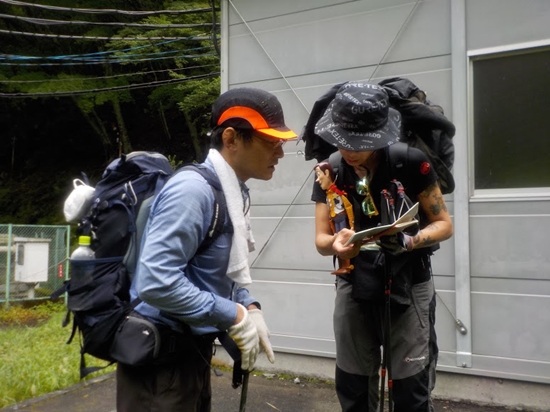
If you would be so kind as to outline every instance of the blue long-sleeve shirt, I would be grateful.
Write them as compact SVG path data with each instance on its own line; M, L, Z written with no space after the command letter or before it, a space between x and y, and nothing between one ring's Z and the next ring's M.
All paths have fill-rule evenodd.
M132 300L138 296L143 302L136 307L136 311L152 320L170 325L174 329L182 328L174 318L189 325L195 334L203 334L226 329L234 323L237 313L236 301L246 306L256 302L247 289L239 287L226 275L232 239L232 233L222 233L210 247L200 255L195 254L201 242L206 236L213 216L215 199L211 187L201 175L193 171L185 170L174 175L165 185L152 204L149 218L141 247L140 258L131 288ZM214 170L208 158L205 163L210 169ZM224 225L231 224L227 213Z

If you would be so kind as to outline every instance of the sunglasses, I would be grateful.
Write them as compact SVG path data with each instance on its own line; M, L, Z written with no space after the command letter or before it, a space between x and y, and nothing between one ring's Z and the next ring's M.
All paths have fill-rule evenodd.
M254 133L252 136L257 139L260 140L274 150L279 149L277 148L282 148L286 142L286 140L273 138L271 139L262 137Z
M369 180L365 177L356 183L356 190L359 195L366 196L362 203L361 207L364 214L370 217L375 216L379 214L372 197L369 188Z

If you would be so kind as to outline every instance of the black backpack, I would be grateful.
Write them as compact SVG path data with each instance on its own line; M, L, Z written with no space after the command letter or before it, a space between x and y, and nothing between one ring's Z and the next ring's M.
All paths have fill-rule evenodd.
M452 193L455 185L451 170L454 160L454 147L452 139L456 130L454 125L445 116L443 110L440 106L431 103L426 97L426 93L421 90L408 79L397 77L383 80L379 83L388 93L391 106L400 112L402 119L402 130L401 141L407 143L408 146L418 148L426 154L437 172L439 185L443 194ZM321 117L341 86L347 82L343 82L335 85L316 101L300 138L305 141L305 160L315 159L320 162L328 158L330 154L336 151L336 147L326 142L314 133L315 125ZM404 145L395 145L395 150L390 151L390 162L393 170L400 167L398 159L406 157Z
M401 141L407 143L408 146L420 149L427 155L438 175L438 183L443 194L453 193L455 184L451 171L454 161L454 145L452 140L456 131L455 125L446 118L442 107L431 102L427 98L425 92L419 89L416 85L406 78L395 77L380 81L379 85L384 87L389 96L391 106L398 110L402 116L402 137ZM395 165L394 159L390 156L390 162Z
M111 347L115 333L126 317L140 301L130 302L129 288L136 268L141 240L150 211L150 206L155 196L173 174L173 170L167 158L160 153L139 151L123 155L109 164L96 186L92 204L79 223L77 234L91 236L91 246L95 253L95 258L91 260L70 260L71 278L50 297L55 300L64 293L68 292L68 312L62 326L68 326L71 312L74 318L72 332L67 344L71 343L78 329L81 336L81 357L80 378L103 367L86 367L84 353L112 363L116 361L111 354ZM183 167L177 170L194 170L205 178L212 188L216 203L208 237L200 245L197 254L201 253L209 247L222 232L226 214L226 202L220 183L216 175L203 165L194 164Z

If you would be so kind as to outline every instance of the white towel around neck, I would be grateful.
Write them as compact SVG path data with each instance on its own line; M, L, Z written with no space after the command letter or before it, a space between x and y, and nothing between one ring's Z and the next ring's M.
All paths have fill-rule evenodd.
M249 211L244 215L244 204L242 191L237 177L234 171L229 165L218 151L214 149L210 149L208 156L212 163L219 179L225 196L228 211L234 231L231 246L227 276L237 283L240 287L252 283L249 267L248 258L249 253L254 250L254 241L250 225L250 215Z

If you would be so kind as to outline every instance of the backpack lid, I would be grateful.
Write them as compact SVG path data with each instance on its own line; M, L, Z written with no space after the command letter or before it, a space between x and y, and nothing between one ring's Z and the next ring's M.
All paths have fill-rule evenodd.
M171 174L173 171L171 164L165 156L156 152L137 151L127 154L123 154L118 158L112 161L107 167L102 176L102 180L114 171L116 171L120 173L133 175L136 174L156 173L160 170L166 174Z

